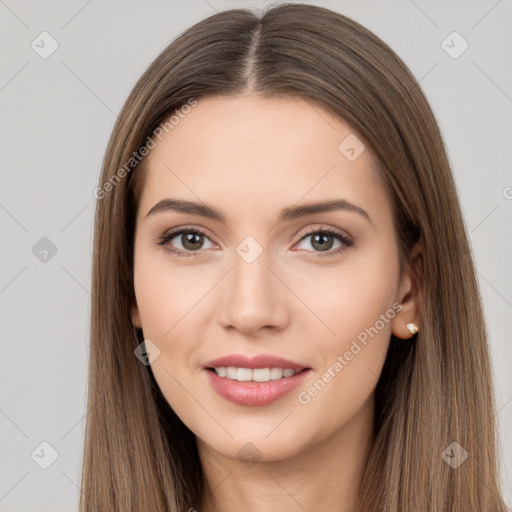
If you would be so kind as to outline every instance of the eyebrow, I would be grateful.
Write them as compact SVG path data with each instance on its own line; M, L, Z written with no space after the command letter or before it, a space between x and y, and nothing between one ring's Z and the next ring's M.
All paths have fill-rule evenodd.
M351 203L344 199L334 199L325 201L284 208L279 212L278 222L289 221L318 213L339 210L343 210L356 213L363 217L373 225L375 225L368 213L362 208ZM145 218L155 214L168 211L172 211L205 217L225 223L226 219L223 214L206 204L191 201L172 198L166 198L161 200L150 209Z

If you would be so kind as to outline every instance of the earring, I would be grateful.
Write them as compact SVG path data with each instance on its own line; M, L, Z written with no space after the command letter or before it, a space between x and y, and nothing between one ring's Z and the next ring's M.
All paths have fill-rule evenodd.
M419 330L419 328L413 323L408 323L406 325L409 331L412 335L416 334Z

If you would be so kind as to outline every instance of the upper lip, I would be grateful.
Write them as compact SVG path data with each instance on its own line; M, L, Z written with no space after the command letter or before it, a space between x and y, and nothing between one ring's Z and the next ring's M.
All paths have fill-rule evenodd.
M205 363L204 367L207 368L230 367L247 368L253 369L262 368L277 368L297 370L301 370L309 367L306 365L288 360L268 354L261 354L251 357L239 354L233 354L228 356L222 357Z

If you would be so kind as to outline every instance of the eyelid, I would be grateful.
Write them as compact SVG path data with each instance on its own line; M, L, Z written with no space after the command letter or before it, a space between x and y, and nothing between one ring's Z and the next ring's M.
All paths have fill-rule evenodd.
M178 226L174 228L170 228L164 231L161 237L166 237L171 235L175 236L181 232L185 231L190 232L196 232L202 234L206 237L213 241L214 237L211 233L209 229L199 225L181 225L183 226Z
M346 230L342 230L342 229L331 226L327 224L318 223L313 225L313 227L308 227L300 236L299 241L303 239L304 237L313 233L320 232L329 232L334 235L350 239L351 242L355 238ZM298 233L301 233L300 229Z

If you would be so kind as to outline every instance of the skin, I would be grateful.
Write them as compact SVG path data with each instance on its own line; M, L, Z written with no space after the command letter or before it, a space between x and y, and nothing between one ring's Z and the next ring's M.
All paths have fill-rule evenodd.
M349 161L337 146L352 132L349 125L317 106L292 97L264 99L250 93L239 97L205 97L152 149L136 221L134 284L137 302L131 310L135 323L161 352L150 366L163 393L182 421L194 432L207 482L212 490L197 511L270 511L323 510L351 511L372 440L374 393L385 359L392 331L399 338L411 338L406 323L420 324L419 294L408 265L400 276L391 202L373 166L376 162L367 147L355 161ZM234 404L215 393L201 367L209 360L234 353L250 355L268 353L306 364L313 369L302 386L270 405L251 407ZM311 387L351 345L354 340L397 303L403 306L367 343L307 404L298 402L298 393ZM353 211L335 210L278 223L278 212L285 207L341 197L366 210L372 221ZM203 231L207 237L187 251L200 255L179 257L154 243L168 230L182 226ZM154 204L167 197L203 202L224 213L225 222L169 210L145 217ZM329 237L324 252L307 229L329 227L352 239L353 245L334 255L343 242ZM264 251L254 262L248 264L235 250L248 235L254 238ZM251 466L236 453L250 441L262 457ZM166 245L187 252L186 239L178 234Z

